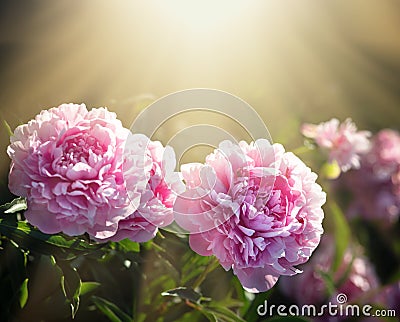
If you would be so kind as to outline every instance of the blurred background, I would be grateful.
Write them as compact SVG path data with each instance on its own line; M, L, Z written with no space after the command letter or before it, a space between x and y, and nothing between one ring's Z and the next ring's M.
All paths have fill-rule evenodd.
M127 128L141 110L154 100L175 91L198 87L214 88L232 93L249 103L260 115L268 127L273 141L283 143L289 151L303 144L299 129L302 122L318 123L336 117L342 120L350 116L360 129L376 132L384 127L400 130L400 1L392 0L379 1L347 0L323 1L262 1L210 1L149 0L145 1L47 1L43 0L11 1L0 0L0 119L7 122L12 129L28 121L42 110L67 102L84 103L89 107L106 106L117 114ZM225 128L235 136L246 138L242 128L220 115L194 112L171 119L157 134L161 141L184 128L197 123L209 123ZM109 275L133 278L129 270L124 276L115 264L108 266L102 278L97 276L101 270L94 255L91 265L80 269L84 280L104 280L105 285L116 285ZM0 165L1 201L9 200L7 181L9 161L5 151L9 141L6 126L0 125ZM382 268L391 267L390 272L381 269L378 273L384 282L390 282L399 264L400 241L396 252L381 252L385 243L376 246ZM206 280L212 298L228 293L224 287L215 290L215 283ZM209 150L200 147L195 154L190 155L184 161L200 161ZM221 270L213 279L227 285L230 277ZM47 279L46 274L38 274L38 290ZM115 302L120 304L124 295L116 288ZM398 223L386 239L398 235ZM181 256L184 262L189 263L197 259ZM180 249L177 245L169 247L179 253ZM368 236L380 236L375 232L367 232ZM151 270L156 278L159 268ZM37 271L42 271L40 261ZM46 261L44 267L52 267ZM377 243L373 237L370 244Z
M105 106L117 113L125 126L129 126L139 111L150 102L172 92L195 87L215 88L229 92L248 102L262 117L269 129L274 141L283 142L289 150L302 143L298 131L300 122L321 122L334 116L342 119L351 116L359 128L377 130L384 127L400 128L400 1L394 1L230 1L104 1L54 1L36 0L27 2L0 0L0 117L8 122L13 130L19 123L25 123L40 111L67 102L86 103L87 108ZM4 180L10 163L5 151L8 144L8 135L3 125L0 130L0 172ZM198 115L187 115L170 126L170 132L202 117ZM225 121L218 118L217 123L223 127Z

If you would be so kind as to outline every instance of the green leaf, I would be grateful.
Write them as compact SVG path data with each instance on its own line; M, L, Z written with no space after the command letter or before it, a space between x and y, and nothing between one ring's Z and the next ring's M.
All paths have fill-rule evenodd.
M346 268L338 278L334 281L335 283L336 289L340 289L344 283L346 283L348 280L353 268L354 258L355 260L354 253L353 256L350 262L351 263L348 263ZM341 270L343 269L341 266ZM332 295L333 293L329 294Z
M62 265L61 268L63 272L62 285L62 289L65 295L68 299L71 299L80 295L81 285L81 280L79 275L76 269L71 267L68 265Z
M218 322L217 316L213 313L209 311L203 309L199 311L211 322Z
M27 209L27 203L25 198L21 197L17 198L16 198L10 202L0 206L0 209L5 209L4 212L5 213L7 214L16 213Z
M113 322L132 322L133 319L127 314L122 311L118 306L111 302L103 298L95 296L92 296L92 299L97 308Z
M132 241L126 238L126 239L120 241L116 243L123 252L138 252L140 251L140 247L139 243L135 242Z
M20 293L19 299L20 307L22 308L25 306L28 299L28 278L26 278L23 282L21 286L19 291Z
M246 321L237 314L226 307L221 303L218 303L212 302L206 306L205 307L208 311L214 313L214 315L228 321L239 322L244 322Z
M1 243L0 254L0 283L2 306L8 308L17 307L26 304L27 297L23 297L28 293L23 294L25 290L24 285L27 276L26 267L26 259L27 255L14 243L5 241ZM0 312L0 321L2 314L4 312Z
M180 277L180 272L182 268L179 264L170 254L163 246L156 244L153 239L152 242L152 247L155 251L155 254L160 261L162 261L164 266L168 271L171 276L174 280L178 280Z
M195 268L186 275L182 277L181 283L184 284L188 283L191 280L198 276L204 271L205 267L201 266Z
M237 278L232 278L231 281L231 285L232 283L234 288L236 295L237 293L238 302L239 300L241 304L240 307L240 312L243 317L245 313L246 313L252 302L255 298L255 294L251 293L248 292L244 290L241 284Z
M61 278L61 287L63 292L71 307L72 317L73 319L76 314L79 307L80 300L80 296L82 283L79 275L76 269L72 267L67 263L61 264L61 266L59 262L58 266L62 269L63 275Z
M101 284L97 282L82 282L81 286L80 295L81 296L87 295L86 294L91 292L98 288Z
M333 295L336 289L335 287L335 283L332 276L329 272L321 271L323 270L317 270L318 273L322 278L325 284L328 294L326 295Z
M6 120L3 120L3 124L7 132L10 137L13 135L13 132L10 126Z
M341 264L346 250L348 246L350 241L351 233L350 228L344 214L336 203L331 203L330 207L331 211L331 216L333 221L334 229L334 234L336 250L333 261L332 266L332 271L335 273Z
M245 322L245 320L232 311L227 308L220 305L216 305L215 303L211 304L206 307L209 312L211 312L218 317L222 318L222 319L235 322Z
M29 276L28 288L30 292L28 301L26 307L33 309L39 307L43 308L43 315L52 314L57 313L57 317L59 316L70 317L71 313L69 306L62 291L60 281L63 273L60 267L56 264L54 259L50 256L41 255L35 256L35 272L40 272L40 273Z
M168 286L162 287L166 284L169 285L169 284L173 285L169 288L172 288L177 285L173 282L168 274L163 274L165 275L161 275L148 283L147 286L149 290L152 289L156 288L154 287L159 287L162 289L168 288Z
M197 303L199 302L202 296L201 294L197 292L190 288L184 287L177 287L179 288L172 289L161 293L162 296L170 296L179 297L185 300L188 300Z
M109 318L110 321L115 322L122 322L122 320L114 313L112 309L111 309L106 305L103 304L96 301L94 301L94 302L96 306L105 316Z
M71 251L77 252L80 254L85 254L99 249L103 246L100 244L90 244L79 238L72 238L68 239L62 235L49 235L41 232L27 223L20 221L16 222L8 218L0 218L0 233L6 236L17 243L19 246L29 248L27 249L35 250L43 254L53 255L56 251L64 254L66 258L71 258Z
M267 300L272 296L274 292L274 288L273 288L268 291L264 293L260 293L256 294L253 300L251 300L250 304L247 309L245 314L244 315L245 320L249 322L253 322L258 321L260 317L257 311L257 310L260 305L264 305L265 301L266 300Z

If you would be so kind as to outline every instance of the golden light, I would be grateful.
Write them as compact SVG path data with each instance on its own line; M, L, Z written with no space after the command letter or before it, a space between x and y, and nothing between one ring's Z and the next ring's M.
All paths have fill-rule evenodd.
M175 23L183 25L188 33L194 33L197 35L203 35L212 38L215 31L223 29L228 25L231 27L240 25L247 16L247 11L251 6L250 1L224 0L217 1L209 0L198 1L194 0L185 1L181 0L164 1L160 0L152 3L154 10L158 10L161 16L170 21L172 25Z
M183 89L203 87L220 89L241 97L257 110L267 124L275 141L286 140L295 146L302 143L291 139L296 136L293 130L303 121L318 121L334 116L341 118L349 116L359 122L364 120L365 114L358 106L369 109L374 126L399 123L398 100L397 83L396 68L400 51L398 9L392 2L370 3L366 5L361 1L232 0L148 0L144 1L104 0L73 2L60 0L36 2L26 6L11 3L3 5L0 12L1 74L0 117L8 121L12 127L26 122L41 110L65 102L85 102L89 107L105 105L117 113L127 127L132 122L139 110L145 106L141 97L157 98ZM0 148L3 152L1 168L5 174L9 165L5 150L9 139L3 130ZM192 120L186 119L182 121L192 125Z

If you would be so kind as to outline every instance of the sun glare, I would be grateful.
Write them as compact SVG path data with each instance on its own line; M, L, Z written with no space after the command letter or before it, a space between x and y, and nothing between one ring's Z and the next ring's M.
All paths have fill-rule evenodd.
M191 32L207 32L211 36L213 30L222 28L238 19L242 19L249 2L245 1L233 1L223 0L217 1L209 0L197 1L191 0L187 1L179 0L174 0L170 1L160 1L156 2L156 6L162 16L179 24L180 23Z

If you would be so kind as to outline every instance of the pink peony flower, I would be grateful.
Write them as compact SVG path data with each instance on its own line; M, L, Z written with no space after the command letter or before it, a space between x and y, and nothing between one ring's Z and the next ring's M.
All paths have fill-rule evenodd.
M400 316L400 283L399 281L389 286L384 289L381 295L382 296L384 300L383 301L386 306L391 310L395 310L396 314L396 316Z
M346 119L344 123L340 124L338 120L334 118L327 122L324 122L317 125L311 124L303 124L301 131L304 136L315 140L316 144L320 147L329 151L329 161L332 162L336 161L343 172L345 172L352 168L356 169L360 167L360 155L365 154L369 149L369 141L368 139L371 134L367 131L358 131L355 125L350 119Z
M122 220L130 220L131 233L124 235L134 240L142 241L152 237L157 229L157 225L166 225L172 221L171 199L165 187L161 188L154 180L162 181L162 174L158 173L157 179L150 179L151 171L159 171L153 164L158 164L163 150L159 143L149 143L149 139L143 135L132 135L128 129L124 128L114 113L109 112L106 108L97 108L88 112L84 104L64 104L57 107L43 111L29 122L16 128L7 151L12 160L9 176L9 188L12 193L27 198L28 208L25 213L26 219L45 233L55 233L62 232L72 236L88 233L96 239L101 240L115 236ZM160 202L154 209L157 220L149 221L140 216L140 209L151 203L155 203ZM175 159L169 150L170 158ZM148 185L152 186L149 193Z
M373 137L371 150L361 158L361 169L346 174L339 183L348 189L352 194L354 198L349 207L348 213L350 217L357 216L361 216L371 220L376 219L384 224L397 222L400 212L400 134L395 131L386 129L379 132Z
M147 241L155 236L158 227L164 227L172 223L174 219L173 206L176 198L176 194L182 192L184 188L179 174L174 172L175 166L175 155L173 149L168 146L165 149L159 141L155 142L149 141L145 136L141 136L142 146L147 146L145 157L152 162L148 172L148 182L146 188L142 192L139 204L136 211L127 217L119 221L117 233L109 239L117 242L125 238L129 238L139 242ZM125 170L124 174L129 177L129 168L127 173ZM130 197L132 192L128 191Z
M322 274L329 274L331 267L335 250L333 241L330 238L322 240L321 244L310 261L302 267L303 274L290 278L282 278L279 284L281 291L286 295L302 305L311 304L320 304L324 303L328 300L333 303L337 303L336 296L341 293L347 296L347 302L361 300L369 292L373 293L379 286L379 281L371 263L361 253L361 249L348 248L345 253L341 264L337 271L332 276L332 281L337 287L334 294L329 295L325 280ZM366 298L367 301L375 301L375 298Z
M373 137L371 150L369 152L365 157L365 161L371 168L374 174L377 179L386 180L397 174L400 169L400 134L396 131L389 129L384 129L379 132Z
M182 227L190 232L190 247L202 256L215 255L226 270L232 269L244 287L251 292L266 291L274 285L280 275L293 275L301 272L293 266L306 262L318 244L322 233L323 205L326 197L320 186L315 181L317 177L301 160L291 153L286 152L280 144L270 144L267 140L262 139L250 144L241 141L238 146L229 141L223 141L213 153L207 156L205 164L189 164L182 167L182 174L186 182L187 190L177 198L174 207L176 221Z

